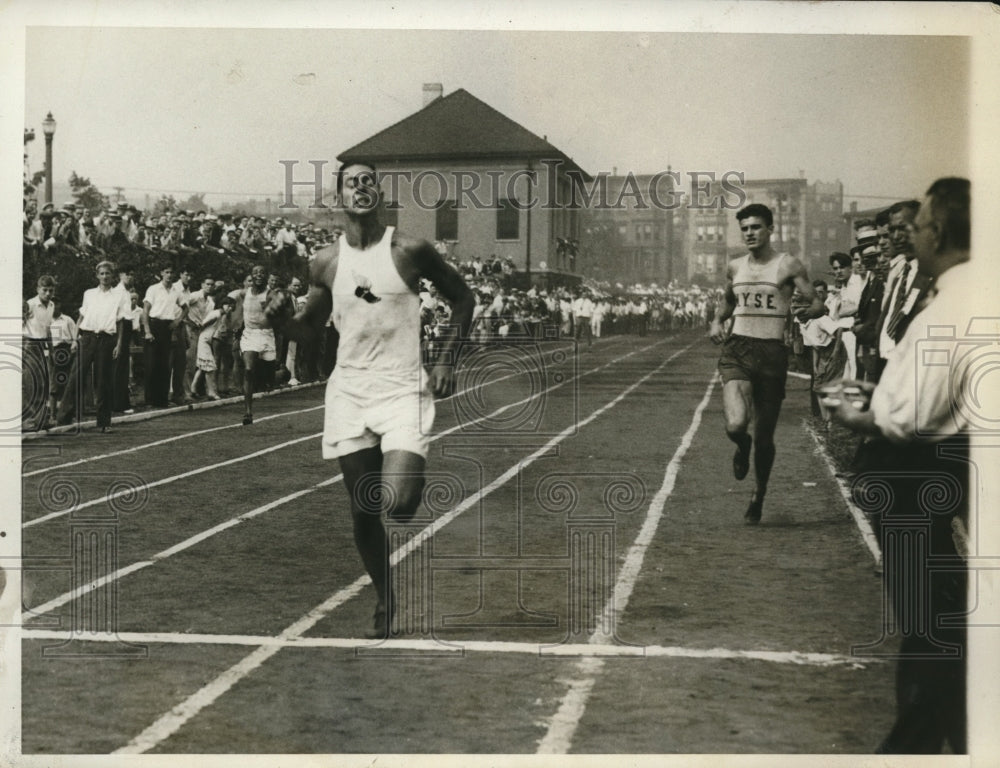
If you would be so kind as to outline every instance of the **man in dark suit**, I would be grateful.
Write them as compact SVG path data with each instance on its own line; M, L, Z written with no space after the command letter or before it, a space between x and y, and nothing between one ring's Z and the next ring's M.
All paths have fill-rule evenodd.
M857 341L858 378L866 381L877 382L880 369L876 345L877 340L876 331L881 313L881 307L885 286L884 277L877 268L877 259L879 251L877 244L862 247L860 255L867 271L853 328Z

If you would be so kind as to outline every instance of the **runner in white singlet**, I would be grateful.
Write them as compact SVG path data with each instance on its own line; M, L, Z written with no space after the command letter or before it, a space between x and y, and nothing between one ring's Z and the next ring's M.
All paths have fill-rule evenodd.
M340 167L337 184L348 225L335 243L317 252L311 266L311 285L305 308L295 314L291 300L282 293L266 309L279 331L302 343L322 333L331 314L338 336L336 365L328 381L322 450L324 458L338 458L350 500L355 542L378 595L371 638L390 635L396 603L390 585L388 542L382 516L401 523L411 519L420 503L429 436L434 416L434 396L450 395L455 381L451 361L457 344L468 336L475 301L465 282L428 242L405 236L379 222L380 192L373 165L357 162ZM445 340L439 362L428 375L421 365L419 279L426 277L452 306L452 324L457 331Z
M248 425L253 423L252 404L255 391L264 374L264 363L269 364L276 360L276 349L274 332L269 318L264 312L271 292L266 288L267 274L263 266L257 265L251 269L251 281L249 287L240 290L235 300L241 302L244 327L240 339L240 349L245 370L244 381L244 395L245 411L242 424Z
M727 436L738 446L732 460L736 480L744 479L749 470L751 448L753 444L755 487L744 517L748 524L758 524L775 454L774 433L785 392L787 361L784 334L792 293L797 289L811 305L799 313L803 317L818 317L826 310L816 296L805 269L798 259L775 252L770 243L773 226L773 214L765 204L750 204L736 214L749 253L732 261L729 265L724 299L710 326L709 335L714 342L724 344L718 368L723 381L723 400ZM747 431L752 413L754 422L753 438ZM725 323L732 316L732 333L726 333Z

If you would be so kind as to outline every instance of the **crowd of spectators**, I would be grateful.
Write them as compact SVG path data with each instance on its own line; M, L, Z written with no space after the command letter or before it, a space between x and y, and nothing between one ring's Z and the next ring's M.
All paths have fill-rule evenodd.
M590 285L518 288L512 285L513 263L495 257L458 261L445 257L460 272L473 290L476 300L473 319L472 340L478 343L503 343L508 340L538 338L552 339L561 338L591 339L614 334L662 334L706 326L721 295L721 289L684 288L673 284L663 288L638 284L612 292L608 286ZM432 286L422 284L420 294L424 335L428 342L428 354L433 355L434 340L450 329L450 311L447 302L437 296Z
M857 379L876 384L891 352L920 308L919 303L925 299L930 283L915 267L909 229L921 204L915 200L905 200L882 210L873 219L861 219L855 222L856 243L848 253L836 252L829 256L829 279L815 279L812 284L825 303L826 313L821 317L803 322L795 320L789 324L788 341L804 370L812 374L813 412L829 424L829 412L821 404L818 394L831 383L843 379Z
M237 255L272 255L286 261L295 256L306 257L314 250L331 241L333 230L316 226L313 222L294 223L283 217L270 218L227 213L214 214L205 210L174 210L160 214L142 211L132 204L121 202L95 212L71 202L57 208L50 202L39 208L33 199L25 198L23 220L25 245L47 250L62 245L87 253L106 251L129 244L157 251L194 255L206 248Z
M39 205L26 195L23 209L24 319L25 356L24 429L35 430L81 416L76 406L94 410L99 400L117 414L239 394L244 385L240 345L243 294L255 265L268 270L268 289L285 288L303 302L308 282L308 264L316 251L336 239L340 230L307 222L196 210L143 211L124 201L91 210L77 203ZM477 300L472 342L494 344L521 338L579 338L587 341L611 334L660 334L701 326L711 316L718 293L694 288L637 285L613 291L606 285L516 288L515 267L510 258L472 256L463 260L451 256L444 242L435 246L473 288ZM85 293L95 285L95 269L103 263L116 274L115 290L121 296L124 333L112 365L111 388L104 398L90 371L79 388L67 389L80 348L80 313ZM279 338L278 360L264 371L264 388L325 379L333 363L333 338L307 350ZM450 307L428 286L421 286L422 325L428 363L434 359L437 339L450 332ZM166 317L155 286L165 286L179 297ZM78 402L63 403L67 394ZM161 328L157 321L171 320Z
M309 262L316 250L333 241L338 231L307 221L296 223L284 217L265 217L180 209L144 211L126 202L104 205L94 211L72 201L58 208L50 203L39 207L34 199L25 195L23 210L23 275L25 356L24 429L36 429L79 415L64 396L81 396L66 390L81 343L79 322L84 298L95 282L95 270L102 264L110 265L118 279L114 289L121 295L125 330L120 352L114 355L114 392L108 396L113 413L129 413L137 407L164 407L171 402L184 404L200 397L213 398L237 393L243 386L239 342L242 312L236 297L255 265L268 269L268 285L304 295ZM322 349L299 350L283 342L279 362L267 373L267 383L309 381L320 376ZM171 289L181 297L170 326L171 352L165 356L155 317L150 317L149 290L163 282L165 269L171 272ZM81 402L92 409L102 397L92 373L84 377Z

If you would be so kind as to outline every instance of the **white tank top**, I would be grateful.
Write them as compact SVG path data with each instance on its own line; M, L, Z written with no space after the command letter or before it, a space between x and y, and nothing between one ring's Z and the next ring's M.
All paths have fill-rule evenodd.
M343 233L339 239L339 252L336 273L331 289L333 306L332 318L339 335L336 367L340 374L374 373L400 383L410 383L422 373L420 346L420 303L418 295L404 282L393 260L391 248L394 227L386 227L381 240L362 251L352 247Z
M254 294L250 288L247 288L243 298L243 318L245 327L251 329L262 329L269 328L270 325L264 312L264 306L266 305L268 294L268 288L263 289L260 293Z
M737 259L733 277L733 290L736 301L732 333L747 337L782 340L789 311L790 299L778 284L779 270L785 259L785 254L779 254L766 265L756 265L750 261L750 254Z

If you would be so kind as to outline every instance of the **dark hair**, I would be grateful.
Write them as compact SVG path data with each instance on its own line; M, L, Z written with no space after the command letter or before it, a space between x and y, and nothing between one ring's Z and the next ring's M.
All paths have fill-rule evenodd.
M901 212L908 209L912 215L915 215L920 206L920 202L912 199L896 202L889 209L890 216Z
M815 287L822 287L828 290L828 285L826 281L819 279L812 281L812 285Z
M890 213L890 209L887 208L878 212L875 217L875 223L876 227L883 227L889 224Z
M941 225L946 245L953 249L966 250L970 249L970 228L971 184L969 180L957 177L945 177L937 180L930 186L926 193L929 199L931 216Z
M838 265L847 266L851 266L851 257L844 253L840 252L835 252L829 256L829 262L831 266L836 264Z
M742 221L747 218L752 217L759 217L763 219L767 227L773 227L773 214L770 208L764 204L754 203L743 208L737 212L736 217L737 221Z
M52 275L44 274L38 277L37 284L38 287L50 287L54 288L56 286L56 282Z

